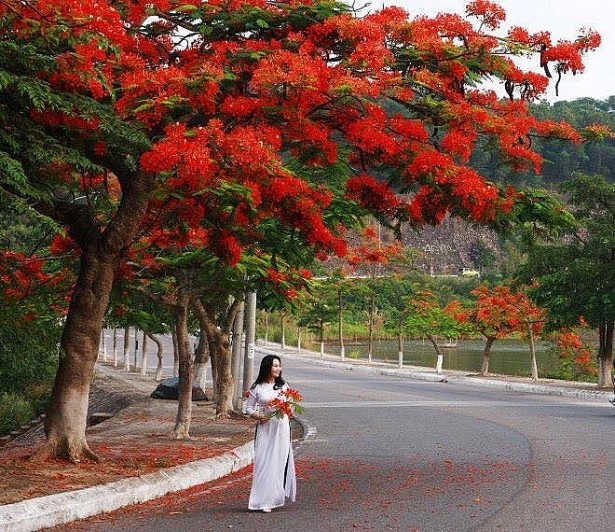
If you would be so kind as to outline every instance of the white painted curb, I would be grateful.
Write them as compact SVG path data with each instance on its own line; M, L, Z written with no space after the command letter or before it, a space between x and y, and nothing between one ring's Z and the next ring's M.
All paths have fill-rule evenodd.
M197 461L167 469L154 473L126 479L109 484L27 500L17 503L0 506L0 529L4 532L30 532L70 522L161 497L168 493L182 490L217 479L246 467L253 462L254 452L253 441L217 457Z
M425 381L448 383L457 383L471 386L498 389L506 391L519 392L533 394L563 396L574 397L582 399L597 399L604 400L613 396L613 392L602 390L587 390L570 388L563 386L507 381L503 379L486 379L479 377L472 377L425 371L407 368L384 368L377 365L355 364L344 361L327 359L317 354L311 355L302 354L291 350L271 349L257 345L255 351L264 354L272 354L289 356L293 359L314 365L328 367L332 367L361 372L373 372L378 374Z

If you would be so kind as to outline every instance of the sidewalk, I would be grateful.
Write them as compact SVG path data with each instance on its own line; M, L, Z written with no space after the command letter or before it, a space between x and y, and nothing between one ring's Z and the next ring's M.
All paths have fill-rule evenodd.
M158 383L151 376L143 376L99 363L96 367L96 378L90 398L90 417L105 420L87 429L88 444L105 461L101 464L84 463L72 464L48 462L33 464L24 459L32 454L44 441L42 426L36 427L0 447L0 472L3 488L0 492L0 528L3 532L26 532L59 525L156 498L214 480L250 465L253 459L254 422L242 416L216 421L214 405L209 401L195 402L192 409L191 440L176 440L172 436L177 410L177 401L149 398Z
M194 402L191 429L194 439L187 441L174 440L171 435L177 409L177 402L149 398L157 384L152 377L123 371L108 365L97 364L95 390L92 394L90 412L105 420L88 428L88 443L105 460L104 467L94 464L57 464L33 465L24 460L44 441L41 427L32 430L0 448L0 470L4 488L0 494L0 529L9 532L25 532L58 525L152 499L214 480L250 465L253 459L253 439L254 422L242 417L226 420L215 420L212 402ZM612 391L598 391L595 384L548 380L533 382L530 378L496 376L482 377L463 372L446 370L439 374L432 369L413 366L398 368L392 364L360 361L298 350L294 348L281 349L279 344L259 344L255 347L258 354L273 354L315 365L343 368L352 371L372 372L402 378L494 388L512 392L556 395L607 401L613 397Z

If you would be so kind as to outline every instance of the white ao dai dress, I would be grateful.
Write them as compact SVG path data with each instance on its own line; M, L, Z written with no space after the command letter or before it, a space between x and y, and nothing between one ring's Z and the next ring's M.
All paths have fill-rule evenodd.
M286 498L295 501L296 493L296 477L294 460L291 442L290 420L285 414L283 418L273 417L265 422L257 423L254 445L255 451L254 457L253 478L248 507L251 510L271 509L283 506ZM247 401L246 411L249 416L255 413L262 415L268 415L267 403L279 396L280 390L274 388L274 384L261 383L250 389Z

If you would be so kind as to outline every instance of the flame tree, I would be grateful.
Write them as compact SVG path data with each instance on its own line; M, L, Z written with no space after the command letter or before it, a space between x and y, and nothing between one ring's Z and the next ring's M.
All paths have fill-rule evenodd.
M3 192L65 226L80 264L61 341L60 359L46 423L47 442L40 455L63 456L75 461L95 457L86 442L87 397L111 286L135 239L156 239L157 245L186 244L201 245L233 265L258 221L269 217L294 230L321 255L345 253L342 233L324 214L334 200L365 208L391 225L438 223L447 213L477 222L490 222L524 200L524 194L491 184L467 164L478 138L489 138L512 169L540 168L540 157L532 150L531 137L558 137L578 141L581 137L566 124L537 120L528 113L527 103L544 92L550 73L582 72L582 54L600 44L598 35L584 31L575 41L553 42L548 32L532 34L518 27L503 35L498 29L505 12L494 3L476 0L467 5L469 19L453 14L411 18L400 8L388 8L360 17L343 4L305 0L300 2L163 0L140 1L0 0L0 182ZM342 145L349 174L342 196L329 190L325 171L310 181L291 170L293 160L305 167L324 168L339 161ZM535 54L546 74L525 72L515 66L511 56ZM502 80L506 99L480 85L485 78ZM179 223L168 226L169 215Z

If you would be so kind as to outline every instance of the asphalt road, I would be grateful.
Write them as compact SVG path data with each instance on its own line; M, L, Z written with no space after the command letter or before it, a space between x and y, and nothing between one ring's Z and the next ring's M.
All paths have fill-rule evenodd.
M296 450L298 477L298 500L268 515L247 511L250 470L163 499L72 525L70 530L200 531L211 530L319 532L353 530L454 531L582 531L615 529L615 507L611 497L615 477L615 410L606 402L559 397L518 394L467 387L456 384L422 382L341 369L318 367L284 358L284 377L304 394L305 418L309 431L306 439Z

